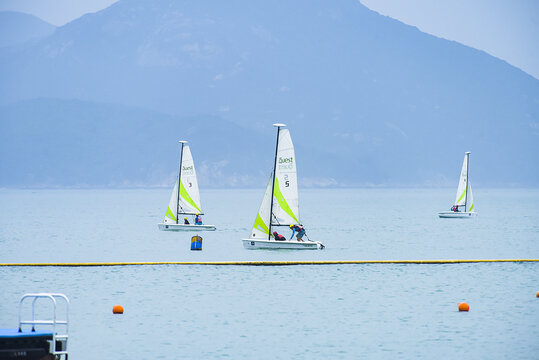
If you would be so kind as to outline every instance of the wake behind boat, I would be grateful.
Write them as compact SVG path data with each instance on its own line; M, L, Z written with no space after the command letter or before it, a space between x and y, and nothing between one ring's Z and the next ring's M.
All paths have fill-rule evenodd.
M299 200L294 148L288 129L281 129L285 124L273 124L278 128L274 167L272 174L269 181L252 230L248 239L242 239L244 247L248 249L324 249L323 243L307 240L301 241L292 239L288 240L279 240L274 234L281 227L288 229L295 227L302 236L305 232L299 222Z
M200 216L204 214L202 209L196 173L192 156L189 146L186 141L179 141L182 145L180 161L180 168L178 178L173 189L163 223L158 224L159 230L168 231L212 231L216 229L214 225L203 225ZM189 217L193 223L189 222Z
M475 216L478 214L473 211L474 207L474 202L471 185L469 181L469 158L470 152L466 152L465 155L462 167L460 179L455 202L450 211L441 212L438 214L440 218L470 218ZM463 207L462 210L459 208Z

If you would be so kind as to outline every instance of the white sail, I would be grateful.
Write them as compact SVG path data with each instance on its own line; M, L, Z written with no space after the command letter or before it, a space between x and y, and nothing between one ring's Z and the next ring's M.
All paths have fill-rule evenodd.
M466 195L468 180L468 159L469 153L466 153L464 159L463 163L458 187L455 201L454 205L465 206L466 202Z
M165 215L164 222L166 224L176 224L177 222L177 215L178 193L178 180L176 180L176 182L172 192L167 210Z
M296 162L293 144L288 129L281 129L285 124L274 124L278 129L277 149L275 155L274 170L268 184L252 230L248 238L242 239L243 245L246 249L323 249L324 245L319 242L301 239L293 240L282 239L278 241L270 234L276 226L284 226L299 223L299 201L296 166Z
M472 190L471 184L468 180L468 193L467 206L466 211L470 212L475 210L473 195Z
M182 145L179 175L175 183L169 202L163 223L158 224L159 230L166 231L213 231L217 229L214 225L204 224L192 224L188 222L184 222L184 215L203 214L201 205L197 179L193 159L187 141L179 141Z
M269 223L271 203L272 181L273 175L269 180L263 199L261 204L252 230L249 238L254 239L269 239Z
M189 145L185 144L184 143L183 148L181 167L181 171L179 205L179 213L184 214L201 214L203 213L201 205L198 184L193 159L190 150Z
M474 202L471 185L469 178L469 156L470 152L466 152L465 155L462 167L455 201L451 211L445 211L438 214L440 218L470 218L476 215Z
M273 208L272 225L287 225L299 223L299 202L296 163L294 148L290 134L288 129L280 129L279 134L278 144L275 168L275 178L273 194L274 194Z

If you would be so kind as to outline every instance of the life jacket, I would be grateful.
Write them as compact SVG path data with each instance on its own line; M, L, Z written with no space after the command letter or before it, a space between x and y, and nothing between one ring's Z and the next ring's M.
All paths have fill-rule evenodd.
M286 240L286 239L283 235L277 234L275 237L276 240Z

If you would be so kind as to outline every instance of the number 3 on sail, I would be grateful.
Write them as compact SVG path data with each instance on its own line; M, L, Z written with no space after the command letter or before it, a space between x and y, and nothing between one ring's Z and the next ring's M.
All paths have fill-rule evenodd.
M274 124L277 129L277 139L273 171L270 178L252 230L248 239L242 239L244 247L248 249L323 249L324 245L318 242L303 239L305 232L299 220L299 201L294 146L288 129L282 129L286 124ZM297 231L297 238L288 240L276 231L280 228Z

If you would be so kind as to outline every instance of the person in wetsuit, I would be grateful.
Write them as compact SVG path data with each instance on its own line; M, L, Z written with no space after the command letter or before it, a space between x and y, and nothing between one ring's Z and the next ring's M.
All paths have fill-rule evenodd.
M294 224L289 226L292 231L292 234L290 238L291 240L296 232L297 232L296 239L297 237L297 241L305 241L301 238L305 235L305 230L303 226L298 224Z

